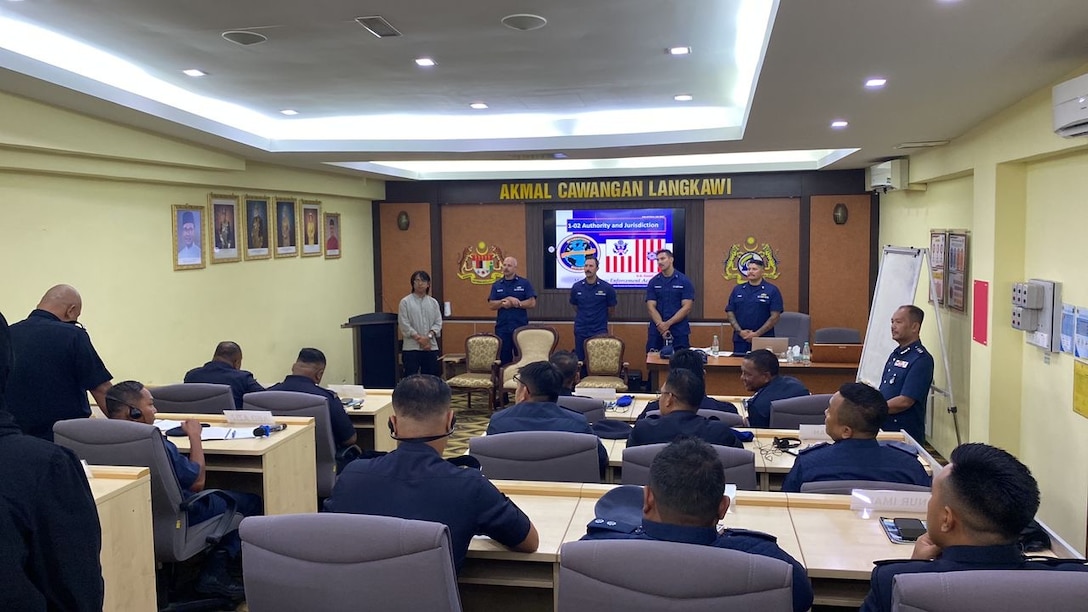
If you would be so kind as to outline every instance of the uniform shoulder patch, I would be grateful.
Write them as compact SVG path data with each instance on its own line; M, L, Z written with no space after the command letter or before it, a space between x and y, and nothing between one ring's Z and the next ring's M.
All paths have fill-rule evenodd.
M600 532L606 532L623 533L627 534L634 533L639 529L640 525L628 523L602 518L595 518L588 523L587 528L587 533Z

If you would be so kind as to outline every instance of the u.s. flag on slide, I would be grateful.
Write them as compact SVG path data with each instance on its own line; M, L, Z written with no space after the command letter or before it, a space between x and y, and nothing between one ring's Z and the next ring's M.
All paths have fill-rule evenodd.
M656 259L656 251L663 249L671 249L671 245L663 239L617 239L605 241L603 261L603 268L605 273L617 274L634 273L646 273L655 274L659 271Z

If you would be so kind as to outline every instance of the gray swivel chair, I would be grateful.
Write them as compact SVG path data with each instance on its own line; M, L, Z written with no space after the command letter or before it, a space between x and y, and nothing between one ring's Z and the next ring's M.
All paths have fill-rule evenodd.
M834 327L828 327L815 330L814 335L814 343L819 344L861 344L862 340L861 333L857 330L852 328Z
M155 387L149 389L155 401L156 408L159 412L174 413L220 414L228 410L236 409L230 385L202 383L184 383Z
M722 610L792 611L792 566L786 562L763 556L715 547L651 540L599 540L568 542L561 547L557 599L559 612L598 612L602 610L695 612Z
M753 452L743 449L715 445L711 445L718 455L723 465L726 482L736 484L738 490L759 490L758 481L755 469L755 456ZM669 444L661 443L624 448L621 468L622 484L629 485L649 485L650 468L653 458Z
M999 570L974 570L934 573L900 574L893 579L892 608L893 612L1018 612L1024 610L1083 610L1088 600L1088 572L1071 571Z
M769 428L786 429L799 429L800 424L807 424L820 425L825 423L826 419L825 411L833 394L818 394L771 401Z
M718 420L731 427L744 427L743 417L736 413L727 412L719 410L705 409L698 409L697 414L705 418ZM661 410L652 410L646 412L646 417L661 415Z
M157 562L169 565L172 573L173 564L190 559L199 553L213 548L223 536L238 527L242 516L234 511L235 503L233 499L216 489L206 489L186 499L174 471L160 432L156 427L142 423L110 419L93 418L58 421L54 426L54 443L70 449L79 457L91 464L149 467L151 474L151 495L155 557ZM220 495L227 503L228 511L218 517L196 524L189 524L186 509L198 500L213 495ZM166 601L165 589L171 580L161 580L159 592L160 606Z
M320 498L330 497L336 478L336 457L337 449L331 431L329 407L325 397L306 393L286 391L264 391L248 393L243 397L243 409L270 411L274 416L313 417L315 421L315 441L317 476L317 493Z
M810 341L811 320L808 314L797 312L783 312L774 328L775 337L788 337L790 346L796 345L801 346L806 342Z
M448 529L444 524L381 516L330 513L251 517L244 520L240 528L247 605L251 612L292 612L300 610L346 610L354 608L372 610L414 610L459 612L461 608Z
M489 479L501 479L570 482L600 482L600 469L598 455L598 437L590 434L550 431L525 431L497 434L469 439L469 454L479 460L483 472Z
M926 492L930 491L930 487L903 483L879 481L855 480L835 480L833 481L825 481L807 482L801 485L800 492L809 493L850 495L854 489L881 490L908 491L915 491Z
M584 415L589 423L591 425L605 418L605 402L596 398L573 396L560 396L557 401L558 405L564 408Z

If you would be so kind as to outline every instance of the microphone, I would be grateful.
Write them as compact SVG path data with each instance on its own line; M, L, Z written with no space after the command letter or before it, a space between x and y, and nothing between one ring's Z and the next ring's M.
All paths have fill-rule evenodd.
M259 437L269 436L273 433L285 430L288 426L285 424L277 424L275 425L263 425L256 427L253 431L254 436Z

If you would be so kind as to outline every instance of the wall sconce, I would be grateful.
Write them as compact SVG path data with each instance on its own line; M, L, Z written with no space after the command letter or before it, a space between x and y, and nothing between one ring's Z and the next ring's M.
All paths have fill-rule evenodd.
M848 207L843 203L841 202L836 204L833 210L833 219L836 225L845 225L848 219Z
M397 227L402 231L408 231L410 224L410 219L408 213L405 211L400 211L396 219Z

